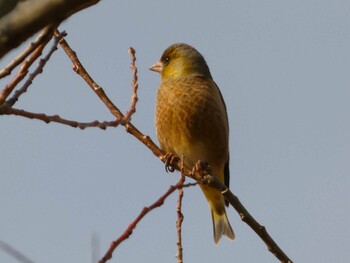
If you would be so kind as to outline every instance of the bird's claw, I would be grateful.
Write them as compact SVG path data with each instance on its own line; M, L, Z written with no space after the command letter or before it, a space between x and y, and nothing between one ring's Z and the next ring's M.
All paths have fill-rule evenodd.
M180 160L179 157L178 157L172 153L167 153L167 155L166 153L164 157L163 160L164 158L165 168L166 172L171 172L171 173L175 171L175 167L174 169L173 165Z

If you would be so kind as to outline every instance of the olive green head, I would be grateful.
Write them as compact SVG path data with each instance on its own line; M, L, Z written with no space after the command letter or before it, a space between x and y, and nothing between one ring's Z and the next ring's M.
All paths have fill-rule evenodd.
M191 75L199 75L206 76L211 78L210 71L206 62L204 58L196 49L189 45L182 43L178 43L172 45L165 50L160 60L153 65L150 70L158 72L161 74L161 79L164 80L168 78L175 77Z

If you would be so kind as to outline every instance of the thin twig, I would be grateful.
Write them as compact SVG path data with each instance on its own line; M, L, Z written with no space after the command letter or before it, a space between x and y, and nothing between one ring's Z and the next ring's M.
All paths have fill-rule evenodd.
M0 95L0 103L1 105L17 86L21 80L22 80L27 76L29 67L33 64L33 63L42 53L42 51L47 43L42 43L37 47L31 55L29 59L22 62L22 64L17 73L14 77L5 87L1 92Z
M112 242L108 250L101 260L100 259L99 263L104 263L111 259L114 251L118 246L118 245L124 241L128 238L129 238L133 231L136 227L140 220L147 214L154 209L159 207L162 206L167 197L171 195L175 190L179 188L188 187L196 185L196 183L183 184L181 180L175 185L171 185L166 193L165 193L156 201L151 205L147 207L144 207L140 213L127 228L119 238Z
M14 248L8 244L2 241L0 241L0 250L2 250L7 254L11 256L17 260L18 262L25 263L33 263L35 262L31 260L26 256L19 251Z
M259 224L251 215L239 200L237 196L236 196L227 188L222 190L223 195L235 209L239 214L242 220L252 228L255 232L264 242L268 250L278 258L281 262L288 263L292 263L292 260L287 256L273 239L268 233L265 226Z
M46 64L49 60L52 54L57 50L57 46L59 42L59 40L63 38L66 34L67 33L63 32L58 36L54 36L54 42L52 46L47 54L44 58L40 59L39 63L36 69L31 73L26 81L22 87L14 93L14 94L10 99L6 101L7 105L12 106L13 106L22 94L26 92L28 88L32 83L33 81L36 76L43 72L43 69Z
M106 95L104 91L92 78L88 73L78 58L76 54L71 48L64 38L62 38L59 42L60 45L67 55L71 60L73 64L73 69L77 74L81 76L90 87L102 101L107 107L110 111L118 120L122 121L124 116L122 113L113 103ZM56 37L60 35L60 33L57 29L54 33Z
M283 251L267 232L265 227L259 224L251 215L236 196L218 179L214 176L212 174L210 171L211 168L206 164L199 161L195 166L192 171L192 175L191 177L200 182L216 189L220 191L226 200L231 204L241 217L241 220L250 226L256 234L258 234L265 244L270 252L283 263L292 263L292 261ZM178 169L177 167L183 165L180 163L175 164L177 171Z
M1 71L5 74L10 71L20 63L22 62L22 64L14 78L5 87L0 94L0 105L3 104L6 99L11 93L21 80L23 80L28 73L29 68L37 59L37 58L41 56L43 50L52 37L53 35L53 28L48 28L43 31L35 41L24 51L18 56L4 69ZM31 55L27 60L23 60L26 58L25 56Z
M59 116L60 115L48 115L41 113L36 113L30 112L23 110L10 107L5 105L6 106L0 106L0 115L15 115L20 116L31 119L36 119L44 122L47 123L53 122L62 124L70 126L74 128L78 128L82 130L86 129L84 128L97 127L103 130L104 130L109 127L116 127L119 125L118 121L114 120L115 121L105 121L101 122L96 120L91 122L80 122L64 119Z
M12 70L25 60L25 58L29 56L38 46L44 44L49 42L52 37L54 29L51 25L43 29L35 40L29 44L27 48L22 52L14 59L4 68L0 71L0 79L10 74Z
M184 195L184 191L183 188L179 188L178 191L179 194L177 204L176 210L177 214L176 228L177 230L177 252L176 256L178 263L183 263L183 255L182 236L182 223L184 219L184 217L182 211L182 200ZM186 177L183 173L183 167L182 165L181 173L181 177L180 181L183 185L184 184ZM182 156L182 164L184 164L184 156Z
M136 52L131 46L128 51L128 52L132 59L130 66L130 67L132 70L133 75L132 82L132 89L133 87L131 102L130 106L129 111L125 114L124 119L125 122L129 122L131 120L131 116L136 112L136 104L138 100L137 89L138 91L138 83L137 68L135 62L136 62L136 58L135 54Z

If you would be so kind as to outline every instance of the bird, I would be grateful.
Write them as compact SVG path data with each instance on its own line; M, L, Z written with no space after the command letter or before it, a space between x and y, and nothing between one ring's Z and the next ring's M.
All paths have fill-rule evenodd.
M156 134L161 148L164 152L173 154L179 157L183 156L184 164L189 168L193 167L199 160L208 163L214 176L215 176L229 188L229 126L226 106L222 94L213 79L208 66L202 54L193 47L184 43L175 43L165 49L159 61L152 65L149 69L160 74L161 83L157 91L155 117ZM201 189L206 197L212 217L214 242L216 245L223 235L233 240L235 235L227 216L225 206L225 201L220 191L205 185L200 184Z

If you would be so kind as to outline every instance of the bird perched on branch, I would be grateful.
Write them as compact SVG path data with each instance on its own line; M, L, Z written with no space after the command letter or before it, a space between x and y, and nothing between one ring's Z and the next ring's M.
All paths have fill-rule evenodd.
M203 56L192 46L178 42L167 48L162 55L160 60L151 66L150 70L161 73L161 83L157 92L156 111L156 127L157 135L161 148L167 153L175 154L180 157L184 156L185 165L191 168L200 160L208 163L214 175L228 187L229 183L229 128L226 107L219 88L213 80L208 66ZM205 185L200 185L208 202L212 217L215 243L219 242L220 238L224 235L231 239L236 238L227 217L225 209L225 201L220 191Z

